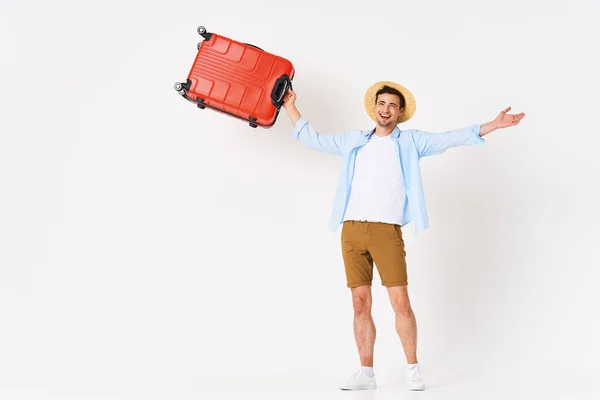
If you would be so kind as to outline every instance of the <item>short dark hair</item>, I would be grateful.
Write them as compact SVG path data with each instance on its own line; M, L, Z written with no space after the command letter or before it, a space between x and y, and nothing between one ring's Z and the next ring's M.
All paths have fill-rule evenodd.
M399 97L400 101L399 107L401 108L405 107L405 100L403 95L396 89L392 87L385 85L381 88L381 89L377 91L375 98L376 104L378 98L380 94L389 94L396 95Z

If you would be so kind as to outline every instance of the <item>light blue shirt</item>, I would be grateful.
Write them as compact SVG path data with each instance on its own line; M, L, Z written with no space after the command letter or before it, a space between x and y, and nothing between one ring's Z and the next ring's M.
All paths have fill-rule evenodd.
M391 134L398 146L398 159L401 166L407 200L404 209L402 227L410 222L414 223L415 235L428 228L429 224L424 195L419 162L422 157L440 154L451 148L461 146L482 145L486 142L480 136L481 124L474 124L464 128L438 133L427 132L413 129L409 130L400 130L397 125ZM357 150L367 143L374 130L355 130L334 134L321 134L316 131L307 120L301 117L295 126L292 133L294 139L302 141L310 148L336 155L342 156L342 165L330 219L329 224L329 229L335 232L343 221L348 202L354 171Z

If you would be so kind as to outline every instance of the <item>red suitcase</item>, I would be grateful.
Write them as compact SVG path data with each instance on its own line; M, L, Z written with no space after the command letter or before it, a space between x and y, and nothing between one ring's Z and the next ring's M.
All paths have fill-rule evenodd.
M269 128L275 124L286 92L291 86L295 71L291 62L285 58L269 53L254 45L239 42L217 34L207 32L206 27L200 26L197 32L205 39L198 44L198 52L185 83L175 82L175 90L186 99L195 104L202 110L206 107L246 121L254 128L258 126Z

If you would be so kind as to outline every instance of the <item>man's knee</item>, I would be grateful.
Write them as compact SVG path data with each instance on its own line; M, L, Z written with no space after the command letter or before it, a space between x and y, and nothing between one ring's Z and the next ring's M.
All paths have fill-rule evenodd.
M371 299L370 287L361 287L353 290L352 295L352 300L354 312L355 316L359 316L368 315L371 311L372 297Z
M411 306L409 302L399 302L394 306L394 310L397 316L398 315L404 317L409 317L413 315L413 312Z
M400 316L406 317L410 317L413 313L408 295L406 285L401 287L390 288L390 300L395 313Z

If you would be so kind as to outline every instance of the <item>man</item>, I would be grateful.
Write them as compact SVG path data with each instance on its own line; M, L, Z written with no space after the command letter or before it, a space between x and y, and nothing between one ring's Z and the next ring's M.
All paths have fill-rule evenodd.
M374 263L377 268L383 284L387 289L395 315L395 325L404 350L408 365L406 379L410 390L425 390L417 358L417 327L407 291L408 283L404 244L401 228L413 221L416 235L428 227L428 223L419 165L420 158L440 154L453 147L484 144L482 137L497 129L513 126L519 123L525 114L507 114L509 107L502 111L493 121L443 133L433 133L416 130L400 130L397 125L410 119L416 110L415 98L409 90L394 82L383 81L374 84L366 92L364 102L367 113L377 124L372 130L356 130L330 135L320 134L302 117L295 105L296 95L292 90L287 93L283 104L294 126L293 137L314 149L342 156L342 168L330 222L330 229L335 231L342 223L341 246L347 282L347 287L351 289L354 312L354 333L361 365L357 372L344 382L339 388L349 390L377 388L373 368L373 356L376 331L371 314L371 288Z

